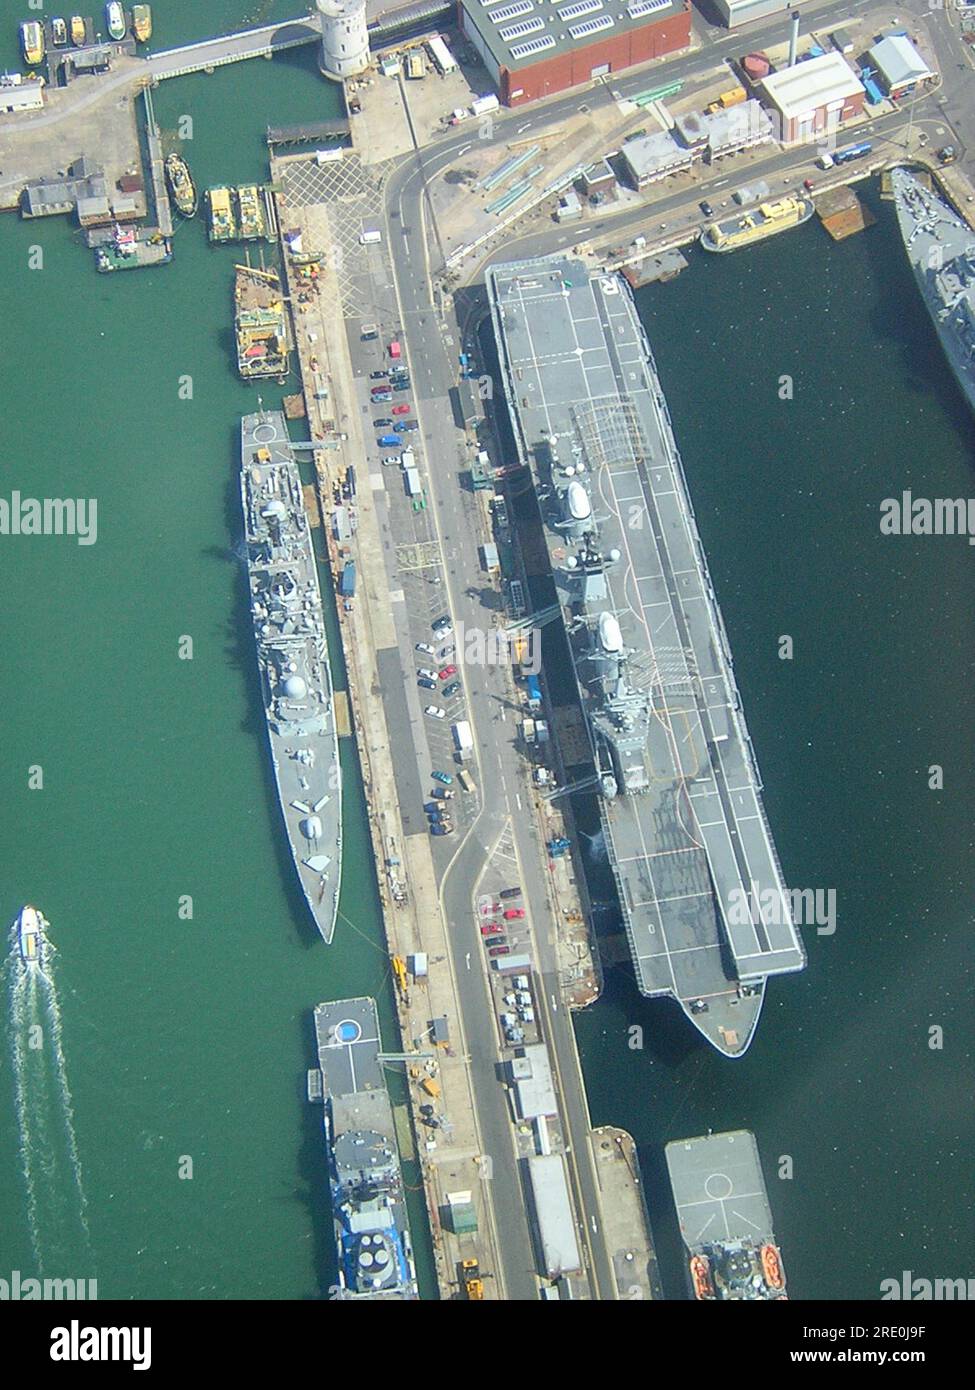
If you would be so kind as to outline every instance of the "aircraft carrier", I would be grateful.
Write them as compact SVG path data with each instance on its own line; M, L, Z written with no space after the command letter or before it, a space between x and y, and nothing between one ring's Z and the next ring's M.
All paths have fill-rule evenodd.
M730 650L707 569L656 368L628 286L619 275L592 273L577 259L553 257L490 267L487 282L505 389L520 460L533 474L590 735L605 835L640 991L648 997L673 996L707 1040L729 1057L744 1054L756 1027L768 977L802 969L805 961L761 799L761 784L731 666Z
M418 1293L394 1120L380 1058L382 1048L376 1004L370 997L319 1003L314 1012L318 1068L308 1072L308 1099L322 1103L339 1271L339 1299L417 1299Z
M907 169L895 168L890 176L899 227L916 279L950 365L971 407L975 407L975 232L934 193L928 189Z
M784 1269L774 1237L772 1219L755 1136L747 1131L736 1131L671 1142L665 1147L666 1159L682 1236L689 1255L688 1268L693 1295L701 1301L720 1300L772 1301L787 1298Z
M299 880L318 929L326 943L333 937L341 879L341 777L324 616L313 548L298 471L282 412L264 412L244 416L241 425L241 490L250 587L250 599L270 747L280 804Z

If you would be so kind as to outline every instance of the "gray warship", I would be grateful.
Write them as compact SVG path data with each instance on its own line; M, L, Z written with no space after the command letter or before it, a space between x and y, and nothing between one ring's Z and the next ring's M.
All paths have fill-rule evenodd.
M381 1060L382 1047L376 1003L368 997L320 1003L314 1011L318 1067L308 1072L308 1099L322 1104L338 1265L339 1299L417 1299L418 1291L393 1114Z
M326 943L333 938L341 879L341 777L324 616L313 548L299 476L284 416L280 411L246 415L241 422L241 489L251 606L271 754L281 808L299 880L318 929Z
M646 997L674 997L707 1040L728 1057L743 1055L757 1025L768 977L802 969L806 961L761 799L761 783L732 669L730 649L704 557L663 392L629 287L619 274L592 273L579 260L555 257L490 267L487 280L502 376L520 461L532 471L590 739L604 834L640 990Z
M975 233L947 204L905 168L895 168L890 175L899 228L921 293L933 321L948 361L971 407L975 409L975 243Z
M734 1131L667 1143L665 1154L683 1241L687 1250L691 1290L697 1300L770 1301L787 1298L784 1266L774 1237L771 1213L755 1137L748 1131Z

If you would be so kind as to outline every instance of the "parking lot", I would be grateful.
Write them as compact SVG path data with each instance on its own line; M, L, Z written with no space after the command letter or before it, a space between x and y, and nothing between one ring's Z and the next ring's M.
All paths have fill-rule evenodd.
M289 206L300 208L310 250L331 246L330 261L336 273L354 377L355 407L359 412L366 457L356 467L358 489L370 487L381 531L385 563L393 604L398 646L377 652L379 690L394 729L410 734L415 756L397 759L395 773L404 833L431 835L438 863L447 861L454 835L463 832L476 812L476 798L456 782L456 795L449 800L450 815L430 816L423 809L439 801L429 774L435 770L458 772L453 727L467 718L464 671L455 654L452 630L435 633L432 624L449 615L444 586L443 555L426 497L430 452L415 410L424 383L415 381L394 291L384 218L375 211L380 205L384 171L380 166L366 166L348 151L340 158L319 165L314 155L280 162Z

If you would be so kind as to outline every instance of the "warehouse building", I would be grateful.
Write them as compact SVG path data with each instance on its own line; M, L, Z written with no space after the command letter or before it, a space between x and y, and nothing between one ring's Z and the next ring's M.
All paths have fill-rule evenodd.
M895 100L913 91L917 85L934 79L935 75L907 36L898 34L886 37L870 49L868 57L880 77L881 84L888 96Z
M690 44L690 0L551 0L459 0L460 27L486 67L505 106L515 106L563 91L603 76L677 52Z
M788 0L714 0L715 7L720 17L729 28L734 28L754 20L766 18L777 13L795 10L798 6Z
M840 52L831 51L771 74L760 85L766 102L778 115L780 123L780 138L786 145L809 141L837 129L840 124L862 113L866 90Z
M9 113L41 109L43 105L43 82L38 79L23 79L20 74L2 74L0 78L0 113Z

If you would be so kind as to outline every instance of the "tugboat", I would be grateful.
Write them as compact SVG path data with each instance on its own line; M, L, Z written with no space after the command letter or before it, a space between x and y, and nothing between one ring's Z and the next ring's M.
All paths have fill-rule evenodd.
M134 4L132 12L132 26L134 35L137 41L141 43L148 42L152 35L152 17L150 4Z
M106 6L106 20L109 36L114 40L120 40L124 38L126 30L124 14L121 4L116 0L112 0Z
M28 966L41 965L45 941L44 930L49 924L40 912L31 905L25 905L18 915L15 924L18 933L19 947L22 960Z
M179 154L173 153L166 157L164 166L167 182L178 211L186 218L193 218L197 211L198 203L197 192L187 163Z
M65 21L62 17L53 17L51 22L52 28L52 40L54 45L59 47L65 45L67 41L67 29Z
M20 29L21 42L24 59L28 65L35 66L43 60L45 53L45 46L42 25L36 21L29 21L21 24Z
M70 21L71 42L77 47L81 47L85 45L86 41L86 30L85 21L83 17L79 15L72 15Z

